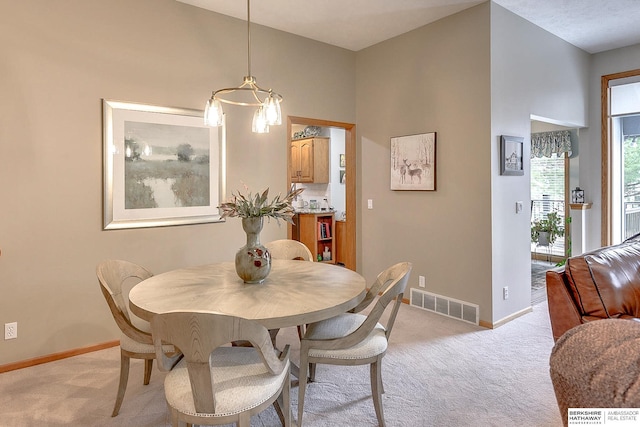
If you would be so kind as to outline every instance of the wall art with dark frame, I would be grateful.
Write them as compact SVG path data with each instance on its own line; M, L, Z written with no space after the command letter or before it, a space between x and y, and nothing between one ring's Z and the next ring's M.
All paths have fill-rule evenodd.
M391 161L390 176L391 190L411 190L436 191L436 132L412 135L395 137L391 137L390 152Z
M501 135L500 154L500 175L524 175L523 148L523 137L520 137Z
M193 224L222 221L217 207L224 198L225 174L224 126L213 128L203 125L203 111L103 100L103 128L104 230Z

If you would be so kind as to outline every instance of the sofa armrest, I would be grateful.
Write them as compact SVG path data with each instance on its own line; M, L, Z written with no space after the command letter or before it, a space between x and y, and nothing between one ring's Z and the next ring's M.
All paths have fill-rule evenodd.
M582 318L570 294L565 281L565 275L564 268L546 271L546 278L547 295L550 319L554 341L556 341L568 330L583 323Z

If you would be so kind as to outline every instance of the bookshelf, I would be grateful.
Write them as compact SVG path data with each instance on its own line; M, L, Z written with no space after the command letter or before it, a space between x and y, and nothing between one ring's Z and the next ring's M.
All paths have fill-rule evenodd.
M299 240L307 246L311 252L314 260L318 262L318 255L321 256L320 262L335 263L335 248L334 239L335 229L334 214L332 213L308 213L298 215L298 232ZM326 247L331 254L331 260L324 260L322 257Z

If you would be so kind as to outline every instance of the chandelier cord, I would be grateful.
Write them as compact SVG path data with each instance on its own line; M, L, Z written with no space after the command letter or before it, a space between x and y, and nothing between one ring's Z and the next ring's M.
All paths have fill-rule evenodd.
M250 21L250 0L247 0L247 55L248 73L248 77L252 76L251 71L251 42Z

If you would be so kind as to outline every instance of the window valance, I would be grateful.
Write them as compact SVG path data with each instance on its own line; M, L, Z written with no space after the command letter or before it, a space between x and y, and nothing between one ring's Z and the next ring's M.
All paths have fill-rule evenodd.
M571 146L570 131L562 131L540 132L531 134L531 157L551 157L554 152L558 157L565 153L571 154Z

